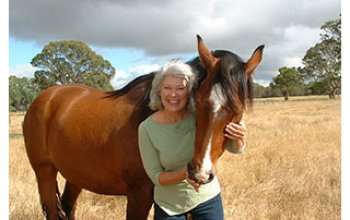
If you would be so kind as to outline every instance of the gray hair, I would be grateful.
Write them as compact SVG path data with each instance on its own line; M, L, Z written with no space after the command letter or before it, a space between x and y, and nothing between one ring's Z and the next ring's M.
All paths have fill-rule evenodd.
M193 95L193 89L196 84L196 75L193 71L191 67L187 64L177 61L172 61L167 63L156 73L154 78L152 82L152 87L150 93L150 100L149 107L153 110L159 110L163 109L163 107L160 95L161 84L165 76L171 76L175 77L184 78L186 81L189 97L186 105L187 111L192 112L195 110L195 103Z

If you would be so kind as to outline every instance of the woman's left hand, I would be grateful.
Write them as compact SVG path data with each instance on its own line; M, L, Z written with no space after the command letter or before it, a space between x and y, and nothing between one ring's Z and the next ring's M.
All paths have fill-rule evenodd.
M195 181L192 180L187 177L187 182L191 185L192 185L196 192L199 192L200 184L195 182Z
M245 123L242 119L242 121L238 123L235 123L231 122L226 125L225 129L224 136L234 141L234 142L238 142L236 146L244 146L246 141L246 128Z

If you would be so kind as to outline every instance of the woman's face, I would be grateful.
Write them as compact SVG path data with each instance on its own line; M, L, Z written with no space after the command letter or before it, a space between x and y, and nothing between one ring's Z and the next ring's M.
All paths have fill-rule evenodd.
M165 76L162 82L160 91L161 99L164 109L171 112L176 113L180 113L184 111L186 111L186 105L188 98L188 91L187 84L185 78L179 77L169 76Z

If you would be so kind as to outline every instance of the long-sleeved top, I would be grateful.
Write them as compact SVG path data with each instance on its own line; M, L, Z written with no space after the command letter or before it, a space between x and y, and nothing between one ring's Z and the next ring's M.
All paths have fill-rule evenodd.
M139 146L143 165L147 174L155 185L154 190L154 200L168 215L175 215L187 212L200 204L209 200L221 192L219 181L216 176L211 182L201 186L198 193L185 179L179 183L164 186L159 184L159 176L162 171L174 171L184 168L192 158L194 153L194 145L196 128L195 127L195 114L193 113L183 119L175 123L169 124L164 124L154 121L151 116L141 123L139 127ZM227 149L234 153L241 153L241 150L235 151L229 143Z

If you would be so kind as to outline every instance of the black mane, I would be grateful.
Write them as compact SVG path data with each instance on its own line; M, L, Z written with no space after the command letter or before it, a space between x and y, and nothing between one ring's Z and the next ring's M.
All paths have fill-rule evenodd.
M139 76L134 79L125 86L122 88L118 90L112 91L107 92L107 96L105 97L112 98L116 98L123 95L127 93L136 86L141 83L146 81L147 82L146 84L148 88L150 86L156 72L152 72L147 74Z

